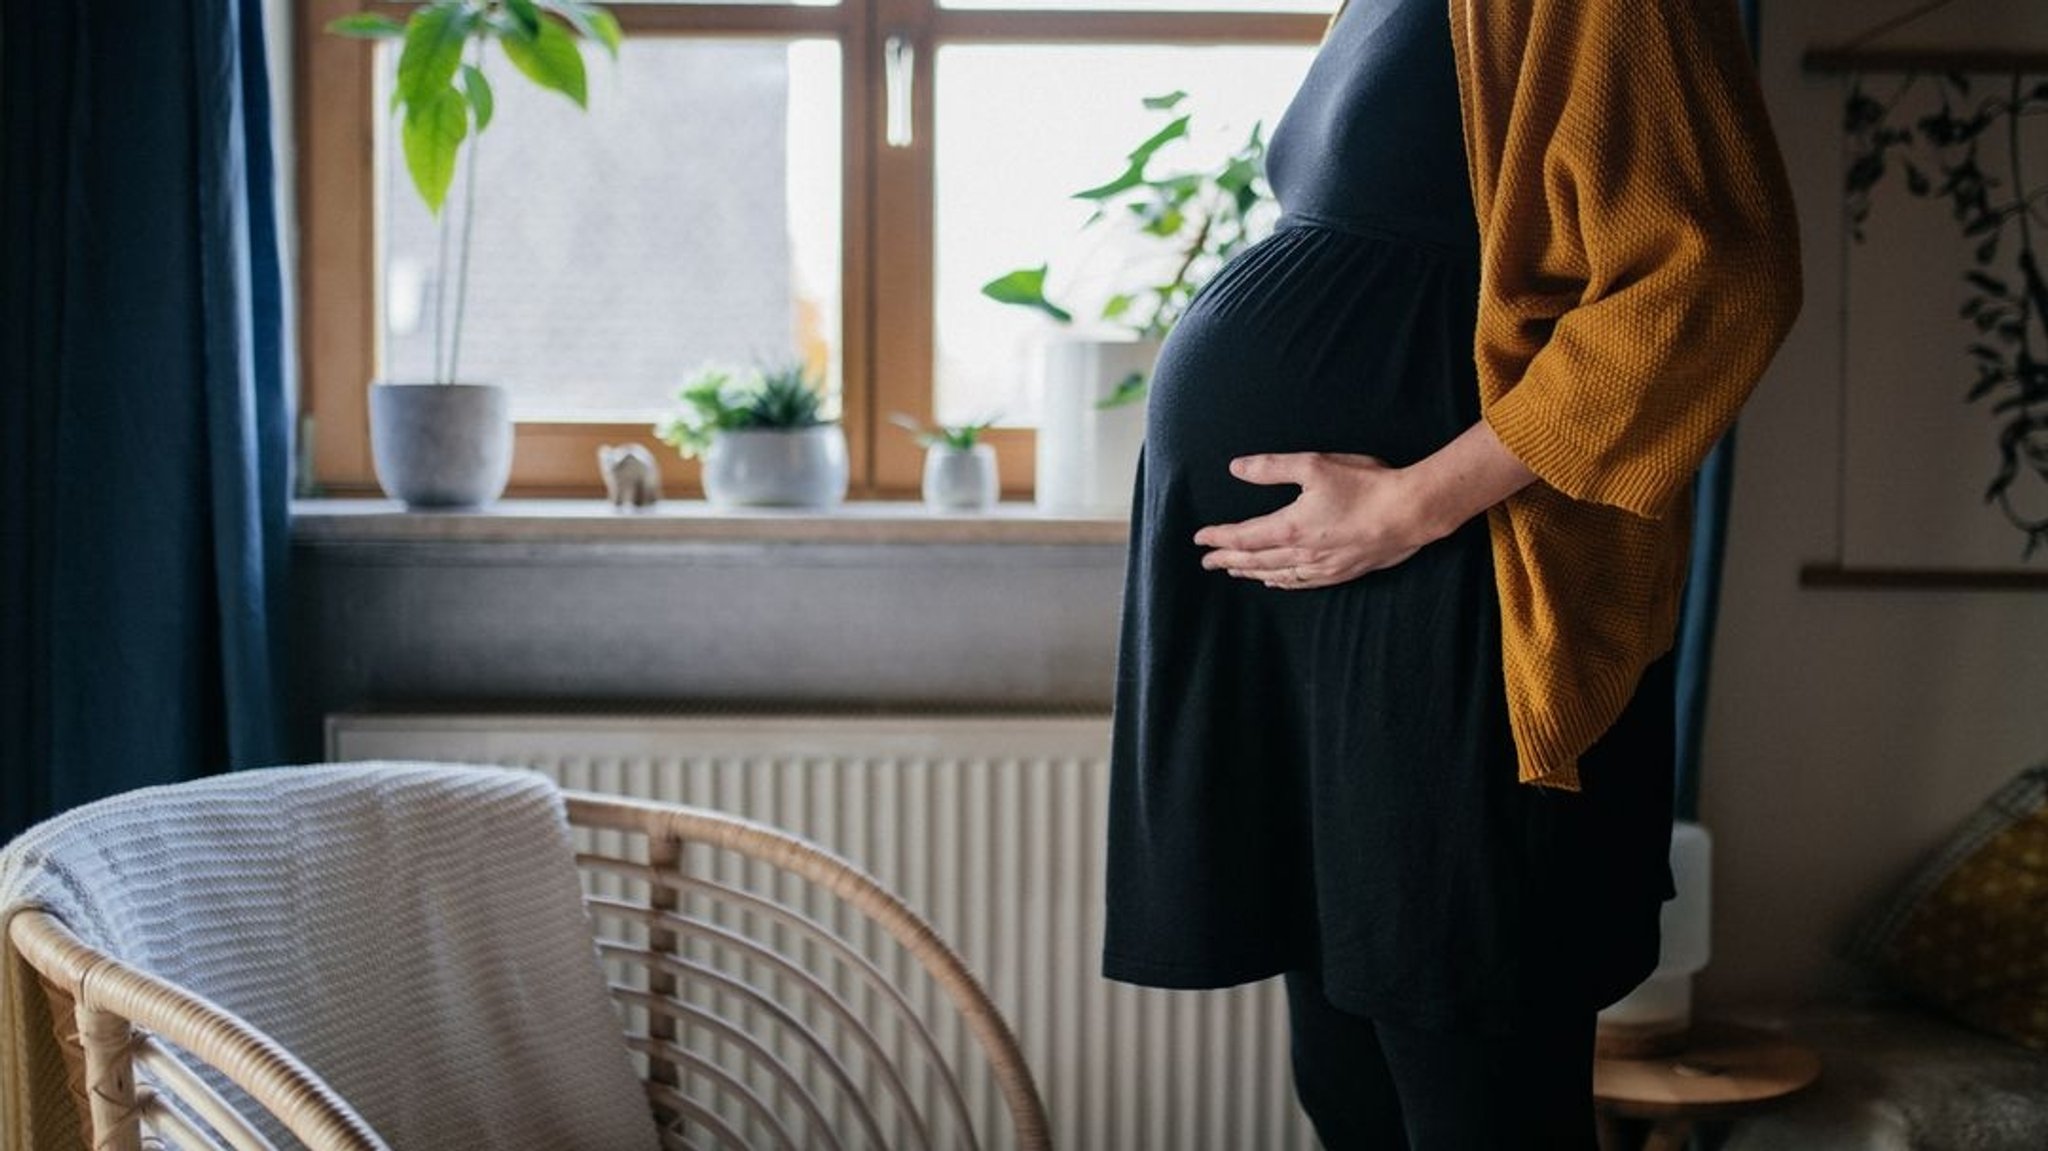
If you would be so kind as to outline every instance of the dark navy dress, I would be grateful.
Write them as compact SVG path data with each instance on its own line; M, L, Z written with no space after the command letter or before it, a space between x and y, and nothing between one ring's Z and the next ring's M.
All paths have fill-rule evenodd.
M1325 590L1278 590L1203 569L1195 531L1284 507L1299 489L1248 485L1227 472L1233 456L1265 452L1366 453L1403 466L1434 452L1480 418L1473 348L1479 258L1447 12L1441 0L1351 0L1270 139L1269 177L1284 213L1274 234L1238 254L1204 289L1167 339L1154 374L1133 514L1115 701L1104 975L1157 987L1218 988L1312 967L1338 1008L1416 1026L1500 1033L1553 1010L1588 1011L1623 995L1656 965L1660 902L1671 894L1672 687L1668 657L1652 668L1627 712L1582 761L1580 793L1521 785L1507 720L1490 538L1483 515L1399 565Z

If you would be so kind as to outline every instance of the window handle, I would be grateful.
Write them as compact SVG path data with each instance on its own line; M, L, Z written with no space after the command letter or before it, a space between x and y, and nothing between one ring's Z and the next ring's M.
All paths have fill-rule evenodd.
M913 145L913 79L915 71L915 46L910 37L902 33L893 33L885 40L884 57L886 107L885 120L885 142L891 148L907 148Z

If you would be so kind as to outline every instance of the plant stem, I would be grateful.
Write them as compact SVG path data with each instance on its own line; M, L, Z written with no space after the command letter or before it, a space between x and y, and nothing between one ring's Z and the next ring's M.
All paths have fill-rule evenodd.
M1152 317L1152 327L1163 329L1162 314L1166 310L1168 293L1173 289L1185 283L1192 266L1202 253L1206 245L1216 214L1214 210L1206 210L1196 235L1188 246L1183 257L1172 278L1161 291L1159 308Z
M449 222L445 211L437 218L438 246L437 262L432 305L434 316L434 337L430 374L437 383L449 382L441 373L444 343L445 290L449 265Z
M2024 298L2021 326L2021 354L2027 361L2032 359L2029 320L2048 321L2048 308L2044 308L2037 292L2039 278L2034 245L2031 211L2024 210L2029 198L2023 174L2020 122L2016 115L2008 115L2008 140L2013 187L2020 196L2023 210L2018 214L2021 230L2021 265L2029 280ZM2011 78L2014 108L2019 105L2021 98L2021 76L2016 72Z
M464 214L460 247L453 332L449 357L448 383L455 383L458 368L465 308L473 223L475 214L477 172L480 165L480 150L482 131L481 126L471 139L465 179ZM480 36L476 42L476 66L480 72L483 64L484 41Z

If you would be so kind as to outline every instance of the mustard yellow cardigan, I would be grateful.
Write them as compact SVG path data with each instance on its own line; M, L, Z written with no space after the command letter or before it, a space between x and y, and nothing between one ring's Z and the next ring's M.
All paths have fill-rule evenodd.
M1539 479L1488 512L1501 611L1507 703L1522 782L1577 791L1579 757L1615 722L1647 666L1673 646L1689 553L1693 478L1708 451L1729 427L1795 318L1802 295L1795 209L1733 0L1449 0L1469 168L1482 245L1475 353L1483 418Z

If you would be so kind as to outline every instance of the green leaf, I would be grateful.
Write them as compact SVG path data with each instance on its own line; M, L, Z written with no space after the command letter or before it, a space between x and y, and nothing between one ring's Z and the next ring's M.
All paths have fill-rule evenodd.
M1047 264L1031 269L1018 269L982 285L982 294L997 302L1034 308L1063 323L1073 321L1070 313L1047 300L1044 294L1044 281L1048 271Z
M2003 281L1981 272L1972 270L1965 273L1966 279L1972 284L1981 290L1998 297L2006 297L2009 293L2009 289Z
M566 19L580 34L602 45L613 59L617 58L622 35L618 22L612 14L596 5L575 0L537 0L542 6Z
M476 114L476 131L480 134L490 125L494 110L494 96L489 82L481 69L466 63L461 68L462 91Z
M1251 186L1258 176L1257 168L1247 159L1241 156L1232 158L1215 177L1215 185L1234 195Z
M1164 145L1186 135L1190 116L1181 115L1143 142L1128 155L1128 159L1141 166Z
M416 10L406 25L404 44L398 65L395 97L399 103L412 106L435 103L449 89L459 67L466 39L474 24L475 13L460 7L427 7Z
M1107 183L1075 193L1074 198L1094 200L1105 199L1144 183L1144 170L1151 157L1164 145L1186 135L1189 117L1184 115L1175 119L1139 145L1128 154L1128 166L1122 174Z
M506 7L522 36L529 41L538 37L544 21L535 0L507 0Z
M508 57L517 68L540 86L560 92L570 98L580 107L588 106L585 68L576 40L563 26L552 21L542 20L539 32L530 43L514 38L505 39L502 43Z
M469 105L464 96L449 86L431 99L409 103L402 125L402 141L408 169L416 188L431 214L438 215L453 179L457 154L468 132Z
M328 23L324 28L330 34L359 39L379 39L398 38L405 35L405 26L385 15L365 12L342 17Z
M609 11L599 8L593 8L589 17L595 38L605 47L615 61L618 56L620 47L623 41L623 33L617 18Z
M1138 186L1144 182L1143 164L1131 164L1123 173L1114 179L1101 185L1074 193L1073 198L1093 200L1105 200L1131 188Z
M1147 223L1143 230L1149 234L1162 237L1169 237L1178 233L1184 225L1186 220L1185 214L1177 209L1168 208Z
M1130 294L1118 293L1105 302L1102 309L1102 318L1106 320L1114 320L1125 314L1134 302L1134 298Z
M1183 204L1200 193L1204 186L1204 177L1198 173L1185 173L1155 181L1155 185L1168 199L1177 204Z
M1099 410L1107 410L1138 403L1144 399L1148 390L1146 375L1138 371L1132 371L1119 381L1109 394L1093 405Z
M1176 90L1170 93L1158 96L1142 98L1142 105L1149 110L1171 110L1188 96L1184 90Z

